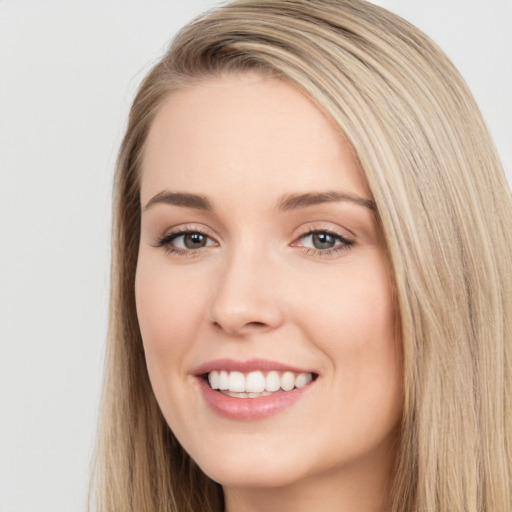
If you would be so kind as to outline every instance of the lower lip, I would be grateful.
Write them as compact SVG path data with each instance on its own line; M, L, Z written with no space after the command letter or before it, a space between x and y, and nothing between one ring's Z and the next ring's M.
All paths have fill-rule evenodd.
M207 404L213 411L221 416L231 419L240 420L256 420L266 418L278 413L298 401L309 389L315 383L313 382L301 388L296 388L290 391L285 391L276 392L271 395L254 398L240 398L228 396L218 391L213 390L202 377L199 377L199 386L203 396Z

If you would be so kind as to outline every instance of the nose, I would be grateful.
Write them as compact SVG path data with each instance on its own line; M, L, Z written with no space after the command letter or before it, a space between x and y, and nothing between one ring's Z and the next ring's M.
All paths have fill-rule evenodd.
M276 291L278 287L278 272L274 265L266 258L254 252L245 251L232 256L229 260L225 261L217 276L216 284L210 306L210 320L216 328L220 329L230 336L242 336L254 333L261 333L273 330L279 327L284 321L284 305Z

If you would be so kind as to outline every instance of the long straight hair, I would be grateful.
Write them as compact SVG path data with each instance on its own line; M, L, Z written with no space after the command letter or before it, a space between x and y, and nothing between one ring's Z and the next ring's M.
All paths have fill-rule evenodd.
M189 24L177 36L166 54L143 81L131 109L127 130L119 155L115 184L110 326L95 470L91 494L102 512L219 512L223 507L221 487L205 476L177 442L160 412L149 383L135 307L134 284L140 229L139 179L141 158L149 127L162 102L179 87L221 74L253 70L294 83L338 126L352 145L376 204L389 259L399 311L404 358L403 368L404 392L400 445L387 512L504 512L512 508L512 200L506 179L486 126L466 84L443 52L419 30L390 12L360 0L239 0L215 9Z

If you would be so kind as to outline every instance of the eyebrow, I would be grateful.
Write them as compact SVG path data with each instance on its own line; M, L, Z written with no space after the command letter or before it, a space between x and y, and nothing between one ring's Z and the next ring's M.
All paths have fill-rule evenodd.
M373 211L377 209L374 201L370 199L366 199L341 192L335 191L328 191L327 192L296 194L287 194L278 201L278 211L288 211L307 207L325 203L347 201L365 207ZM156 204L165 204L207 211L213 211L212 203L206 196L194 194L162 191L150 199L144 208L144 212Z
M346 193L334 191L327 191L327 192L296 194L291 194L287 195L280 200L278 207L279 211L287 211L330 202L336 202L347 201L367 208L373 211L377 209L374 201L370 199L366 199L351 195Z
M165 204L207 211L212 211L213 209L212 205L209 199L205 196L187 193L177 193L165 191L162 191L150 199L144 208L144 212L156 204Z

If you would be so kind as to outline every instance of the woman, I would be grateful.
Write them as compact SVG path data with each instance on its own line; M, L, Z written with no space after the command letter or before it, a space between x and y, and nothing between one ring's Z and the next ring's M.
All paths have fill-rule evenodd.
M119 158L116 182L110 337L96 471L100 511L298 510L501 512L511 507L512 447L512 331L505 318L512 305L512 199L493 144L468 89L445 55L415 27L381 8L357 0L238 0L209 13L183 29L167 53L145 79L134 102Z

